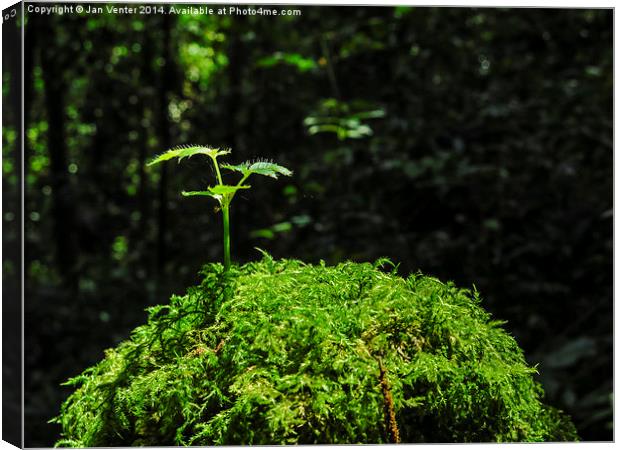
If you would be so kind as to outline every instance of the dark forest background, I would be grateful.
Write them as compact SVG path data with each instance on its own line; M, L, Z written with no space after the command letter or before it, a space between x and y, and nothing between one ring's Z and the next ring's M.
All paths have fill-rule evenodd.
M315 262L370 261L385 255L398 264L401 275L419 271L480 290L484 305L515 336L531 364L537 364L549 403L570 413L583 440L612 440L612 161L612 10L574 10L303 6L299 17L176 15L26 15L25 80L26 405L26 446L50 446L58 436L59 427L48 423L71 390L59 384L102 358L104 350L127 338L129 331L146 320L145 307L162 302L198 281L197 273L203 263L222 260L220 220L208 199L182 198L179 191L204 187L212 178L200 158L145 169L145 162L172 145L187 143L232 147L234 163L262 155L295 170L295 176L273 182L261 180L232 205L232 256L238 263L259 258L258 246L276 256ZM20 219L11 210L10 194L18 193L18 126L3 127L4 225L8 231ZM9 101L19 95L19 78L10 76L11 60L5 63L3 94ZM20 246L16 233L3 234L5 250ZM5 281L19 272L7 259L2 263Z

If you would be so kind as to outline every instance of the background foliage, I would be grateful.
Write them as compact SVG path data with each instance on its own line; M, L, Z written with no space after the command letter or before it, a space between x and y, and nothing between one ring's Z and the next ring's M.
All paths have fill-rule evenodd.
M59 434L59 426L47 423L69 391L58 384L101 358L103 349L115 345L146 318L143 310L196 283L202 263L221 260L219 219L205 200L180 198L179 190L197 190L208 177L199 162L144 170L144 161L175 143L193 143L232 146L236 162L263 155L295 170L295 176L282 183L259 183L232 207L233 256L240 262L256 259L255 245L267 249L276 257L293 257L309 262L369 261L385 255L400 263L400 274L418 270L468 287L474 283L485 299L483 306L504 321L532 364L537 364L550 403L570 413L582 439L612 439L612 14L610 10L300 7L302 16L277 18L185 15L99 15L27 16L25 53L26 141L26 436L28 446L49 446ZM16 193L18 154L10 152L18 127L3 128L5 194ZM4 98L17 95L15 82L4 76ZM14 235L3 235L6 246L15 245ZM5 224L18 219L8 211L3 217Z

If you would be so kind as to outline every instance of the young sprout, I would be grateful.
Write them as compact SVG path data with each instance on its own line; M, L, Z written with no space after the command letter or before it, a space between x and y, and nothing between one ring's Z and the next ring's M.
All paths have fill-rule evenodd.
M230 232L229 213L230 205L237 191L243 189L248 189L252 186L242 184L253 174L263 175L278 179L278 175L291 176L293 172L284 167L269 161L258 160L253 162L249 161L236 165L224 164L220 166L217 157L230 154L230 150L224 150L202 146L191 145L175 147L156 157L146 165L151 166L175 158L180 162L184 159L196 155L205 155L211 160L215 169L217 185L207 187L205 191L182 191L182 196L206 196L211 197L218 201L222 212L223 224L224 268L225 272L229 270L231 261L230 254ZM234 185L224 184L221 173L220 168L241 173L241 179Z

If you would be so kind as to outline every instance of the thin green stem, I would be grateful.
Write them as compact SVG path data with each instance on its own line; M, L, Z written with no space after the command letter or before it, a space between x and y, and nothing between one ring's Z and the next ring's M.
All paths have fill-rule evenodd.
M223 221L223 234L224 256L224 271L227 272L229 271L231 263L230 246L230 235L229 212L229 202L226 201L226 197L224 197L222 204L221 202ZM211 157L214 165L219 185L223 185L223 181L219 167L216 157Z
M230 251L230 239L229 216L229 207L222 207L223 221L224 245L224 271L227 272L229 271L231 262Z
M246 179L252 174L250 173L248 173L244 175L243 176L237 184L237 186L241 186Z
M215 168L218 181L219 184L223 186L223 182L219 167L218 163L217 162L216 157L212 157L213 163Z

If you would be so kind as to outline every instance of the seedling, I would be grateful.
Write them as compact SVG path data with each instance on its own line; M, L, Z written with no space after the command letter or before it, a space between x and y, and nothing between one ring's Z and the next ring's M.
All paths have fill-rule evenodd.
M210 186L204 191L182 191L182 196L206 196L211 197L218 201L220 210L222 211L223 225L224 270L228 271L231 263L230 250L230 226L229 213L230 205L237 191L252 187L243 183L253 174L262 175L278 179L278 175L291 176L293 172L282 166L266 160L247 161L237 165L220 164L217 158L231 153L230 150L224 150L202 146L192 145L184 145L175 147L156 157L146 165L151 166L177 157L179 163L185 158L201 154L210 158L215 169L217 185ZM220 169L226 169L241 174L241 178L236 185L224 184Z

